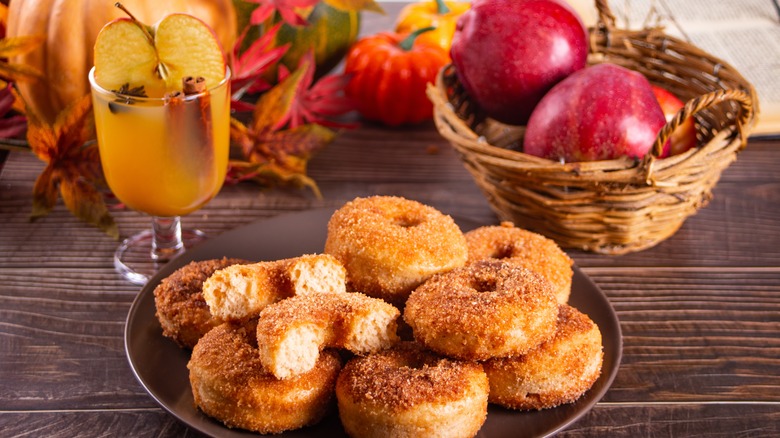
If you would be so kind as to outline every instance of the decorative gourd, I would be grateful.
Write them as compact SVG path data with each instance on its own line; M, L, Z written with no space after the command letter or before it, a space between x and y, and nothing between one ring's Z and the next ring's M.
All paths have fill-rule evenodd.
M427 41L438 45L444 49L448 56L458 19L471 7L471 3L462 1L424 0L420 2L408 4L402 8L397 17L395 31L402 34L409 33L417 29L432 26L437 29L420 35L420 41Z
M356 102L357 109L365 119L377 121L389 126L419 123L432 117L433 107L431 102L426 96L426 84L434 82L440 69L449 62L446 52L437 43L418 40L418 36L434 29L433 26L416 30L410 34L401 34L394 32L382 32L362 38L350 48L346 57L344 72L353 76L345 90L346 96Z
M314 48L315 60L317 66L316 73L317 77L323 76L339 64L346 54L350 46L357 41L360 25L361 12L356 10L346 11L335 8L323 2L318 2L308 16L309 26L295 27L285 23L280 29L276 39L277 47L286 43L291 43L290 48L282 59L282 63L291 70L296 69L300 58L312 47Z
M28 54L17 57L12 61L32 66L42 72L45 77L39 80L18 83L21 93L28 103L44 120L53 121L58 113L71 103L89 92L88 73L92 65L92 50L97 34L106 23L125 14L114 6L115 1L101 0L11 0L9 7L7 37L30 35L46 35L46 40L41 47ZM198 17L214 28L225 51L229 53L236 36L236 16L232 0L121 0L123 4L141 21L151 25L166 15L175 12L186 12Z

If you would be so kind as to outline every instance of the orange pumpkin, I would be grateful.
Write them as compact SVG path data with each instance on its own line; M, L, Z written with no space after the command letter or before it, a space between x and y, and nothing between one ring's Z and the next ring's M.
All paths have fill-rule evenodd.
M58 113L71 103L89 92L88 73L93 64L92 51L97 34L106 23L125 14L114 6L115 1L103 0L12 0L9 5L8 26L8 37L39 34L47 36L43 46L28 54L17 57L12 62L23 63L42 71L44 79L18 83L20 91L33 110L45 120L53 121ZM121 0L123 4L142 22L151 25L172 12L185 12L194 15L213 27L225 51L229 54L236 36L236 15L232 0Z

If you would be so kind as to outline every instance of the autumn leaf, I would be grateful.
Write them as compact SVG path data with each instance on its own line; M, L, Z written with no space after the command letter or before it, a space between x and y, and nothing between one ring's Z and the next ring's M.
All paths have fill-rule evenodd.
M381 6L374 0L322 0L328 5L340 10L349 11L353 10L356 11L367 11L376 12L381 14L385 14L385 12Z
M250 3L256 3L259 5L252 13L250 19L250 23L254 25L261 24L267 19L271 17L275 11L279 13L283 21L293 26L302 26L308 24L306 20L296 9L301 9L315 6L319 0L245 0Z
M245 93L259 93L272 87L263 78L264 73L284 56L291 44L287 44L279 47L274 47L274 42L281 23L277 23L241 53L239 53L250 27L245 28L234 45L231 66L232 77L230 86L233 90L233 108L239 110L248 110L253 107L246 108L240 100Z
M337 135L332 130L318 125L306 125L295 128L271 132L262 135L256 136L250 134L244 138L233 138L239 143L250 142L249 153L246 160L231 160L228 177L230 182L237 182L251 180L267 186L282 185L291 185L297 187L309 187L319 199L321 194L315 181L307 175L307 165L310 158L317 152L335 139Z
M299 68L292 74L288 75L275 86L260 96L255 106L252 116L253 121L252 128L254 132L263 133L278 130L284 127L290 119L292 106L297 94L299 86L304 78L306 73L305 68Z
M41 35L33 35L29 36L24 36L0 39L0 58L7 59L32 51L39 46L45 41L45 37ZM5 61L0 63L0 76L10 80L21 81L38 78L40 78L44 75L36 69L24 64L16 64Z
M243 159L231 161L229 176L230 182L252 180L265 185L275 185L282 184L309 188L319 197L320 193L316 183L306 174L308 161L316 153L336 138L336 133L326 127L315 124L306 124L294 127L287 126L298 89L306 73L305 69L298 69L265 93L258 99L249 126L235 119L231 120L231 139L242 151Z
M94 141L94 125L91 96L87 94L64 110L57 117L53 125L43 122L37 114L29 108L27 109L28 125L27 138L31 148L38 158L45 162L46 166L35 182L33 193L33 205L31 220L35 220L49 214L56 204L59 194L67 208L78 218L101 229L113 238L119 238L118 228L108 211L102 195L98 188L104 186L103 176L97 145Z
M308 51L300 60L298 71L303 71L303 75L297 86L294 98L290 109L289 124L292 128L308 123L312 123L333 128L343 128L352 129L357 127L357 123L346 123L335 119L357 109L356 104L353 100L346 97L344 90L350 81L351 75L345 74L325 76L312 85L314 78L316 67L313 51ZM286 70L280 65L280 80L286 77Z
M313 153L319 150L326 144L335 139L335 132L319 125L304 125L295 128L263 133L251 132L251 148L247 148L245 156L250 162L261 164L274 162L279 163L285 163L290 156L306 159L310 158ZM296 163L289 166L293 171L304 171L306 167ZM239 138L234 138L239 144L247 140Z

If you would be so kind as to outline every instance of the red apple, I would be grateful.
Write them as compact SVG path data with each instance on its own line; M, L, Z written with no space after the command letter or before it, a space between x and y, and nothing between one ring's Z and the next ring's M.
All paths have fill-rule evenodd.
M564 2L552 0L477 0L472 3L472 8L459 18L451 47L451 57L456 69L458 78L473 101L491 117L499 121L510 124L525 124L534 107L550 88L571 73L584 68L588 52L587 31L577 13Z
M695 125L692 117L687 117L670 136L670 141L665 148L662 157L680 154L696 146L697 142ZM652 85L653 92L661 107L666 119L667 123L673 119L676 114L685 104L673 94L667 90L658 86Z
M586 68L571 75L552 88L539 103L530 118L524 138L524 149L526 153L558 161L575 162L613 159L623 156L641 158L650 151L659 131L665 125L665 117L648 81L643 74L612 64L605 63Z

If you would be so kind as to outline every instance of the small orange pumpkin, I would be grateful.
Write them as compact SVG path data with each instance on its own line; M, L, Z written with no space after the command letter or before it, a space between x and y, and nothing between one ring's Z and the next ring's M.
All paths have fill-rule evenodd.
M410 34L401 34L394 32L382 32L362 38L350 48L345 61L344 72L353 76L345 90L347 96L355 101L358 110L365 119L377 121L389 126L419 123L432 117L433 105L426 95L427 83L434 82L439 71L448 61L446 52L439 46L433 43L417 40L417 36L434 28L430 27L416 30Z
M71 103L89 92L88 73L92 65L92 49L97 35L106 23L125 14L109 0L13 0L9 3L7 36L47 35L43 46L29 53L15 58L13 62L26 64L42 72L44 79L18 83L20 92L34 111L47 121L52 122L58 113ZM213 27L225 51L229 54L236 36L236 14L232 0L122 0L123 4L142 22L151 25L170 13L183 12L192 14Z

